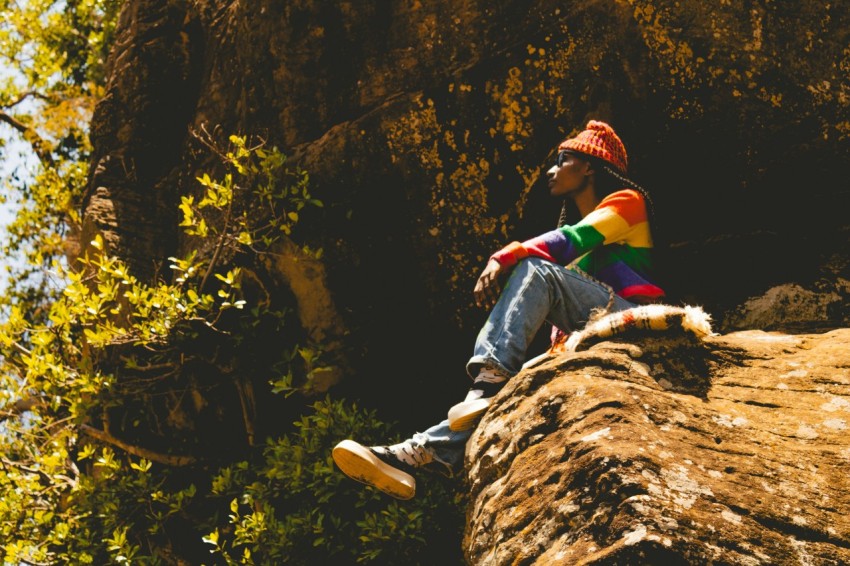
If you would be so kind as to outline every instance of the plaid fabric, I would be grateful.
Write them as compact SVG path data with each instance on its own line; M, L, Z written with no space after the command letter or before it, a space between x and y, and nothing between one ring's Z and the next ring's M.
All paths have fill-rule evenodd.
M621 172L625 174L627 170L627 155L624 145L611 126L604 122L591 120L587 125L586 129L573 138L567 139L559 145L558 150L572 150L596 157L608 162Z

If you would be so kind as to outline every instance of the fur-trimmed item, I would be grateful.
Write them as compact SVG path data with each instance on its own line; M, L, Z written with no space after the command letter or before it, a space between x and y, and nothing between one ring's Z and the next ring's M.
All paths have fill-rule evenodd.
M549 353L574 352L584 343L606 339L633 330L643 330L662 331L676 328L681 329L701 339L713 334L711 327L711 316L698 306L687 306L681 307L663 304L650 304L636 307L612 313L590 320L581 331L576 331L567 336L565 340L551 346Z

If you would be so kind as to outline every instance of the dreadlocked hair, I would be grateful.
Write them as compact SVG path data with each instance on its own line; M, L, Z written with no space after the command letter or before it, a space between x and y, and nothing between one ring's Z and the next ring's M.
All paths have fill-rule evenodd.
M582 158L586 159L592 163L595 169L602 173L597 175L595 188L598 198L603 199L612 193L625 187L631 188L641 194L645 202L649 223L653 230L653 235L657 240L657 226L655 220L655 211L652 199L647 190L618 171L605 161L591 156L582 155ZM564 199L556 227L560 227L566 224L568 213L567 199Z

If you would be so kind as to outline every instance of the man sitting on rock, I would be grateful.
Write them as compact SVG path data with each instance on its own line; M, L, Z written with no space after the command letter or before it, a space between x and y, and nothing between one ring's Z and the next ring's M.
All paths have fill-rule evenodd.
M446 420L396 445L367 447L347 438L333 448L334 461L346 475L402 500L415 496L415 469L435 466L450 472L462 469L465 445L481 416L504 383L522 369L528 347L545 321L551 324L560 336L582 329L593 313L617 311L659 301L665 294L652 279L651 237L652 203L646 191L626 177L627 155L621 140L608 124L591 120L583 131L559 144L557 163L548 170L550 195L564 199L558 228L522 243L514 242L492 255L474 287L476 305L493 309L479 334L466 373L475 380L465 399L450 409ZM573 225L565 224L568 198L576 205L583 219ZM500 277L510 273L507 283L501 288Z

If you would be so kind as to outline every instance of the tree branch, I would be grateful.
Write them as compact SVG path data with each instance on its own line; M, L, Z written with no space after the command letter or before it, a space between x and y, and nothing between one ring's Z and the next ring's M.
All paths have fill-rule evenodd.
M45 101L52 102L56 100L54 97L47 95L41 93L37 91L24 91L14 100L3 106L5 109L9 109L19 104L28 98L32 97L41 99Z
M53 483L51 476L42 470L17 462L9 460L3 457L0 457L0 461L3 465L15 468L30 474L39 476L44 484L49 485Z
M40 402L40 399L33 397L29 397L20 399L8 404L1 409L0 410L0 422L17 416L32 409L36 404Z
M114 437L108 433L87 425L83 424L79 426L82 432L95 439L106 443L116 447L132 455L165 465L181 467L193 464L197 459L190 456L178 456L158 453L147 449L131 445Z
M52 168L55 164L49 148L49 144L37 133L35 129L23 123L8 113L0 111L0 122L5 122L22 134L25 140L29 142L33 150L39 158L43 165Z

